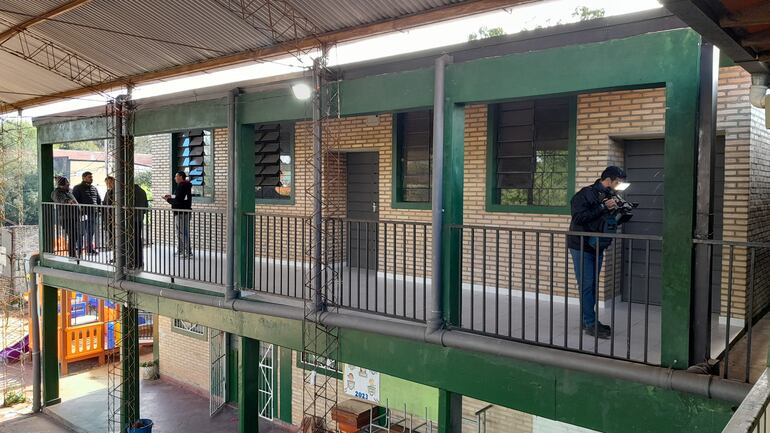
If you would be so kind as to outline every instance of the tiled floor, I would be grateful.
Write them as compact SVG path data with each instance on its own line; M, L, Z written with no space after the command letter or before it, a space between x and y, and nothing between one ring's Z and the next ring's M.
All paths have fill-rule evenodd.
M140 390L140 417L153 419L153 433L232 433L238 431L238 421L237 412L234 408L227 406L213 417L209 417L209 399L161 379L154 381L141 381ZM61 403L45 409L46 413L56 421L78 433L103 433L107 431L108 410L107 367L102 366L61 378L60 383ZM271 433L287 433L295 431L283 424L273 423L260 419L260 431Z

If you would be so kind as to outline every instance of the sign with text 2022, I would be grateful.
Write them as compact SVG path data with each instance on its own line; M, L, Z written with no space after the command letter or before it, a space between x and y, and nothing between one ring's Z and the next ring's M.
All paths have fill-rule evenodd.
M345 394L363 400L375 403L379 403L380 399L380 374L374 371L345 364L343 377Z

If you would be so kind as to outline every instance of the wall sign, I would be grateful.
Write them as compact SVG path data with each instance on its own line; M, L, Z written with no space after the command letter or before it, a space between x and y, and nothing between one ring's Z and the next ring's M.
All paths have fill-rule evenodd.
M345 394L363 400L375 403L379 403L380 399L380 374L374 371L345 364L343 373L344 389Z

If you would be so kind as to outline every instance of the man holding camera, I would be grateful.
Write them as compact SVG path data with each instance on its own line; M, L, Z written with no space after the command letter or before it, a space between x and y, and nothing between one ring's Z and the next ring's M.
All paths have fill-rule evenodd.
M570 232L616 233L618 223L615 216L621 202L614 191L626 180L626 173L621 167L609 166L602 173L600 178L594 184L583 188L575 194L571 200L571 218ZM613 242L609 237L569 235L567 240L581 296L581 320L582 328L588 335L606 339L612 335L611 327L598 321L595 310L598 278L601 271L604 251Z

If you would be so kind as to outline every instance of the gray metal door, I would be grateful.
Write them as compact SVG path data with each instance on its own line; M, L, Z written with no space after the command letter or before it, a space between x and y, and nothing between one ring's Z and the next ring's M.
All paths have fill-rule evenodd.
M664 139L653 139L651 140L631 140L625 142L625 166L630 184L624 195L626 200L639 203L639 207L635 210L633 218L623 226L623 234L662 235L663 225L664 173ZM635 302L646 302L647 276L646 242L640 240L634 241L626 240L623 244L623 299ZM661 297L662 245L658 242L650 242L649 282L650 290L649 299L652 304L659 305Z
M350 221L348 228L348 249L350 266L357 267L368 267L372 269L377 269L377 224L379 212L379 164L377 152L347 153L347 216Z
M227 381L227 334L222 331L209 328L209 344L210 366L210 415L212 416L219 412L225 405L227 393L226 385Z

